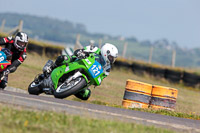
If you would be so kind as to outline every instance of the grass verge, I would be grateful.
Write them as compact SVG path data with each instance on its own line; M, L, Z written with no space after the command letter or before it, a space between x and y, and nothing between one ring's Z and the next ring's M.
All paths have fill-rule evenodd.
M171 133L172 131L159 128L155 128L154 126L147 126L131 123L125 123L117 121L109 120L100 120L83 117L70 115L65 113L48 112L44 111L28 111L18 107L17 109L12 107L8 107L4 105L0 104L0 132L9 133L7 132L18 133L24 133L22 132L35 133L45 132L52 133L67 133L65 132L75 133L79 132L80 133L109 133L107 132L114 133L123 133L121 132L130 133L134 132L147 133Z

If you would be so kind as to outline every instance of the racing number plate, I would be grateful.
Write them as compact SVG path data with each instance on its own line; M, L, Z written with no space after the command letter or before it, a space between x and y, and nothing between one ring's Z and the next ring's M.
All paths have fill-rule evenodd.
M98 77L102 72L103 74L103 69L101 65L101 64L96 61L95 62L89 69L89 73L90 72L93 78L94 78Z

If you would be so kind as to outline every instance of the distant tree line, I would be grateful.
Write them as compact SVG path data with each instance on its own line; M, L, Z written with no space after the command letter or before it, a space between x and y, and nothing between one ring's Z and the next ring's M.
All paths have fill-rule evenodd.
M88 32L86 27L84 24L78 23L76 24L66 20L62 21L54 18L45 17L41 17L30 15L11 13L0 13L0 25L3 19L7 20L6 21L5 25L7 32L11 28L17 26L20 20L23 20L23 30L28 33L31 38L46 40L60 42L75 44L76 40L76 35L81 34L81 41L84 45L88 44L90 39L96 40L96 43L98 43L98 39L103 39L105 43L107 41L116 44L118 47L121 54L123 49L123 45L126 41L128 43L128 47L126 56L131 58L144 60L148 61L149 51L150 47L155 47L152 59L153 62L158 63L169 65L171 60L171 54L172 50L176 50L177 55L176 64L178 66L200 66L200 49L196 48L197 49L184 49L178 46L176 42L170 42L166 39L162 39L152 42L148 40L139 41L136 37L133 36L124 38L120 36L111 36L106 34L98 33L93 34Z

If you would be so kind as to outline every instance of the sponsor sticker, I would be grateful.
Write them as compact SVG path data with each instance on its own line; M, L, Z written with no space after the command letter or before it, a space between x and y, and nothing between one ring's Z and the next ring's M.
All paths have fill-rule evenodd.
M91 62L87 59L84 60L89 64L91 64Z
M100 77L98 78L99 84L101 84L101 78Z
M66 73L69 69L69 66L67 66L65 70Z
M98 68L101 69L101 65L98 65Z

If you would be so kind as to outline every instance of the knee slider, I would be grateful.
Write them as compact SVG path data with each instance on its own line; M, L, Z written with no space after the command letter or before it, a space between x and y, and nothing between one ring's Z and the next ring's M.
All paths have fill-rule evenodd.
M86 89L84 89L79 92L76 94L75 95L76 97L82 100L88 100L91 94L91 90L88 88Z

